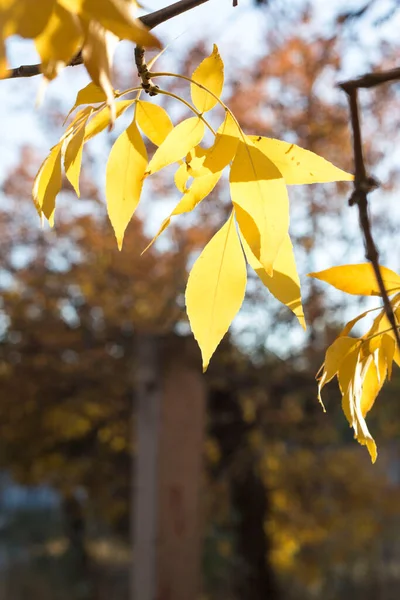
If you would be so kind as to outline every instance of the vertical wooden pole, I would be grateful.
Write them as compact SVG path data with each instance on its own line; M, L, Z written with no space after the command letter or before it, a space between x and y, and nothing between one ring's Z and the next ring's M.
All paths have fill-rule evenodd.
M198 600L201 589L201 519L200 496L202 475L203 436L205 418L206 392L198 352L193 340L172 336L162 341L151 337L144 337L137 342L137 369L136 436L137 444L135 477L134 530L134 557L133 600Z
M161 399L162 395L159 353L159 341L154 335L138 335L136 342L136 362L134 428L135 426L134 438L136 442L136 451L133 460L134 465L133 474L133 549L134 563L132 571L132 586L133 600L156 600L156 552L157 536L158 468L160 416Z

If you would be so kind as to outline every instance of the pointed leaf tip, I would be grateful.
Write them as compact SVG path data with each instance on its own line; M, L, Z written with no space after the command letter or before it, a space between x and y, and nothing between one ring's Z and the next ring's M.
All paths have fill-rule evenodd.
M192 268L188 281L186 291L186 304L188 317L193 334L199 345L203 361L203 371L205 371L215 350L222 339L240 308L244 299L247 277L246 264L236 229L233 215L214 236L204 249Z

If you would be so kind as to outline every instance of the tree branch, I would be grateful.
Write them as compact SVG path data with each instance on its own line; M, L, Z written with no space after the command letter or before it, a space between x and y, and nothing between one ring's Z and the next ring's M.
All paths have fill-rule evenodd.
M152 29L161 24L169 20L203 4L210 0L180 0L173 4L154 12L139 18L139 19L148 29ZM24 65L8 70L4 76L0 79L10 79L32 77L41 74L41 64L35 64L33 65ZM83 63L81 52L79 52L72 60L68 66L76 66Z
M400 68L386 73L387 80L383 79L384 73L371 74L340 84L341 89L345 91L349 100L351 123L353 135L353 147L355 171L354 190L349 202L350 206L357 205L359 213L359 222L363 237L367 260L371 262L383 302L385 313L392 328L398 348L400 349L400 336L395 316L383 279L379 263L379 254L372 233L368 204L368 193L377 188L379 184L374 178L367 175L363 154L362 138L358 102L358 87L373 87L385 82L394 80L393 73L399 71L396 78L400 78Z

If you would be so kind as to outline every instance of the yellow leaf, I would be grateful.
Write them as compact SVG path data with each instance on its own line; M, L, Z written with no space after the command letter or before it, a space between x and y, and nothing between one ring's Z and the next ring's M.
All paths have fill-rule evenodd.
M193 74L192 79L209 90L219 98L222 92L224 81L224 64L219 54L217 46L214 45L212 54L201 62ZM217 99L205 90L191 82L191 96L194 105L200 113L206 112L213 108L217 103Z
M231 168L230 177L230 186L232 200L236 209L237 220L241 231L256 258L260 261L267 274L272 276L274 263L282 243L288 233L289 221L289 204L287 192L284 180L278 170L269 159L250 143L239 142L238 149Z
M169 225L172 217L178 215L190 212L213 190L221 176L222 172L207 175L195 179L190 187L185 191L183 196L175 208L171 213L170 216L165 219L156 235L142 253L146 252L161 234Z
M394 359L396 347L396 343L394 338L387 334L384 334L382 337L381 349L386 362L387 370L387 375L389 380L391 379L392 371L392 364Z
M367 263L362 264L346 265L334 267L326 270L314 273L310 273L309 276L326 282L338 289L347 293L357 295L380 295L379 287L371 264ZM380 267L385 287L389 295L400 289L400 276L390 269L382 266Z
M190 175L187 169L186 163L182 163L178 168L174 175L174 181L177 188L181 193L186 193L188 180L190 179Z
M34 38L40 34L46 26L49 20L55 4L55 0L41 0L39 6L37 2L30 0L9 0L4 6L0 7L2 13L1 18L4 24L5 33L5 37L16 34L26 38Z
M321 392L323 388L338 372L342 362L349 353L355 346L360 344L358 339L343 336L336 339L327 350L325 357L325 361L322 367L322 373L318 383L318 398L323 407Z
M255 146L269 158L274 163L281 173L287 184L295 185L302 184L323 183L337 181L352 181L354 176L336 167L331 163L323 158L312 152L295 145L276 139L258 136L249 136Z
M82 51L82 55L85 66L94 83L104 91L110 111L110 128L112 128L116 117L115 98L114 89L111 80L111 72L112 60L116 45L118 40L114 34L107 30L97 21L92 20L87 23L84 21L85 35L85 39Z
M35 38L35 46L41 58L42 70L47 79L53 79L58 74L59 70L63 67L76 55L80 48L83 40L82 30L77 17L56 3L50 19L45 27L41 32L39 36Z
M106 29L112 32L120 39L126 39L142 46L160 48L161 46L159 41L139 20L134 18L131 10L130 3L123 0L58 0L68 11L68 9L89 19L97 20Z
M362 320L365 316L371 312L375 311L379 308L374 308L366 311L357 316L348 322L341 332L339 336L348 336L348 335L358 321Z
M211 356L227 331L231 323L241 306L244 298L247 278L245 260L236 229L233 214L228 221L214 236L204 249L194 265L189 276L186 292L186 307L192 331L200 347L203 360L203 371L207 369Z
M81 168L83 148L86 122L90 115L90 112L87 116L73 133L67 137L64 143L64 165L66 177L70 182L79 198L80 195L79 184L79 179Z
M117 138L112 148L108 160L106 174L106 193L108 214L114 229L119 249L121 249L126 228L139 202L143 184L144 175L147 165L147 153L146 148L135 121Z
M61 168L61 144L58 144L51 149L51 151L49 155L42 164L35 179L33 187L33 199L39 214L44 214L52 225L54 221L55 199L61 188L62 181Z
M342 362L338 374L338 378L343 397L342 402L343 410L349 423L353 428L356 440L362 445L366 445L371 457L372 462L376 462L377 452L376 445L369 431L364 418L362 408L363 382L365 378L370 361L368 363L360 361L360 348L358 347L348 353ZM366 407L371 400L370 394L373 393L373 387L366 385L365 390L364 403Z
M218 130L214 143L205 153L203 165L203 169L211 173L215 173L223 170L234 158L237 152L241 133L236 123L229 112L226 112L224 121Z
M193 117L183 121L174 128L168 135L152 157L147 170L148 174L154 173L171 164L181 159L194 147L201 142L204 135L204 124L198 117Z
M87 125L85 133L85 142L92 138L103 130L110 125L110 112L108 108L109 107L105 107L94 114L94 115ZM117 101L115 102L116 110L116 119L124 113L126 109L133 105L137 101L133 99L129 100Z
M160 146L164 141L168 134L172 131L174 127L168 113L160 106L156 104L138 100L136 106L136 118L138 126L150 141L157 146Z
M279 301L287 306L287 307L295 314L304 330L306 326L301 298L300 280L297 271L292 243L288 234L280 247L274 266L273 278L267 274L259 261L252 252L243 235L241 235L241 240L247 260L250 265L264 284L275 297Z
M70 110L64 122L65 123L73 111L79 106L85 104L94 104L106 102L106 96L104 92L101 88L91 81L88 85L81 89L77 94L75 102L73 106Z

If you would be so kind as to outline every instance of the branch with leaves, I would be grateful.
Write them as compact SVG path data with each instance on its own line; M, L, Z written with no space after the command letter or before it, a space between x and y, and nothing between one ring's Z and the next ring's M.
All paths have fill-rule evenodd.
M342 392L344 412L360 443L366 444L373 460L377 457L375 443L364 421L386 377L390 377L393 361L400 365L398 321L400 306L400 276L380 265L369 222L367 195L376 182L367 176L362 153L356 90L360 87L371 87L371 80L382 84L382 73L342 84L351 101L355 159L355 178L319 156L298 146L271 138L246 134L222 98L224 83L224 65L216 45L190 76L152 70L159 54L147 66L144 56L145 48L162 46L149 29L208 0L182 0L139 19L134 18L130 9L137 5L136 0L104 0L100 5L93 0L72 3L68 0L47 0L38 7L28 0L11 0L0 15L0 73L4 77L22 77L42 73L47 80L54 79L63 66L84 63L92 81L78 92L75 102L67 117L67 128L40 167L33 186L33 199L40 218L54 225L57 197L62 188L62 171L78 195L84 145L129 110L133 112L131 122L113 144L107 162L105 191L108 213L120 250L123 245L125 230L140 202L144 180L165 168L175 165L174 181L181 198L172 212L162 223L152 243L164 232L176 217L192 211L209 196L224 174L228 173L231 207L230 216L204 248L190 272L186 290L186 308L192 331L200 347L204 370L243 303L249 266L276 298L293 312L301 326L305 328L300 285L289 229L289 206L287 185L292 185L354 180L355 189L350 203L358 205L369 264L335 267L312 275L348 293L382 296L384 306L366 335L361 338L349 337L352 328L367 312L350 322L328 350L319 379L319 390L336 375ZM110 75L114 47L121 38L136 43L135 57L141 84L121 91L114 90ZM7 70L2 31L33 39L41 59L41 64ZM165 95L181 103L192 115L175 124L162 106L140 99L143 90L152 95ZM170 77L185 80L190 90L190 101L164 88L162 82ZM223 117L216 130L208 116L216 108ZM213 142L208 146L203 143L207 129L213 135ZM144 137L153 145L154 151L149 158Z

